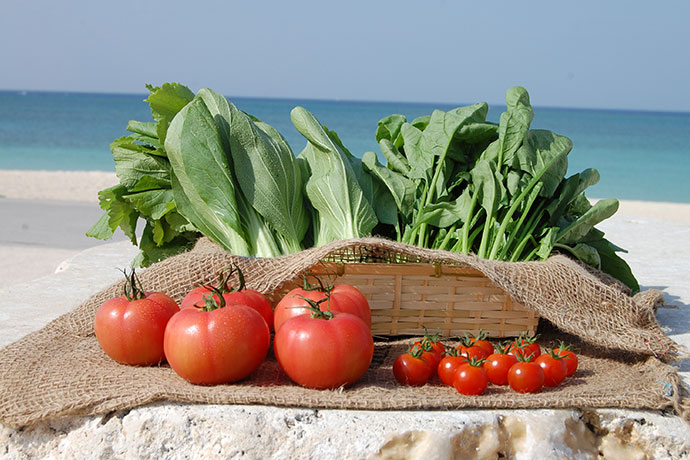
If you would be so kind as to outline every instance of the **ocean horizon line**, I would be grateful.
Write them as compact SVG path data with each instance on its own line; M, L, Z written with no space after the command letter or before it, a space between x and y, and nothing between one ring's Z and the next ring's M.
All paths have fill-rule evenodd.
M396 104L414 106L442 105L447 106L464 106L473 104L477 102L485 102L492 108L506 108L505 102L500 103L485 101L464 102L460 101L420 101L357 99L333 98L287 97L265 96L245 96L222 94L230 100L264 101L296 102L358 104L365 105ZM637 113L642 114L675 115L685 116L690 115L690 110L674 110L595 107L583 107L532 104L533 108L537 110L563 110L587 112L624 113L633 114ZM25 95L34 94L93 96L100 97L119 97L126 96L147 98L148 94L144 92L114 92L45 90L31 89L0 89L0 93Z

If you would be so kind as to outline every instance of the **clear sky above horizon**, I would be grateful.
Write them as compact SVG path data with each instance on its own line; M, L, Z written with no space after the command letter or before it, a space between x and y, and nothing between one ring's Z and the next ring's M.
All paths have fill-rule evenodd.
M5 0L0 17L0 89L133 93L145 93L144 84L180 81L195 90L205 86L231 96L460 103L482 101L501 105L506 89L517 84L528 88L534 106L653 110L690 112L690 41L687 30L690 19L690 1L635 2L622 0L565 2L546 1L506 2L356 0L345 2L292 1L288 2L156 1L119 0L112 2L73 0L68 2Z

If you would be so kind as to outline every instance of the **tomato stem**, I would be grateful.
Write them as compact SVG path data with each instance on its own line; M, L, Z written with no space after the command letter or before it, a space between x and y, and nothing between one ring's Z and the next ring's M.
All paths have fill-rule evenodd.
M317 301L313 301L313 300L303 296L295 296L298 298L302 299L307 302L308 306L290 307L293 308L304 308L310 310L311 318L315 319L331 320L335 315L329 310L322 311L319 306L322 303L328 300L328 297L325 297Z
M127 273L127 269L121 269L120 271L124 274L126 282L124 288L124 295L128 301L140 300L146 297L145 293L135 273L135 268L131 266L131 273L129 274Z
M318 276L310 272L306 272L302 276L304 287L303 285L303 290L308 291L321 291L330 294L334 287L334 284L332 283L325 284L322 279ZM318 284L313 284L308 281L308 277L314 278Z
M206 286L211 292L208 294L203 296L204 301L204 305L201 309L201 311L208 312L225 307L226 303L225 299L221 290L214 286ZM216 295L218 296L218 300L216 300Z

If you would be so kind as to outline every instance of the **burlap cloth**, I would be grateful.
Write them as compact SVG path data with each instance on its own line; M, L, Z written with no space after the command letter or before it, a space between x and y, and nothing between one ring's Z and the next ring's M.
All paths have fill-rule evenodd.
M375 238L341 241L288 256L271 259L246 258L229 255L203 238L192 251L167 259L140 273L140 280L147 290L166 292L179 302L193 286L214 282L218 273L234 263L243 270L248 286L269 294L323 260L417 262L460 264L476 268L513 297L548 321L539 344L551 347L559 338L571 342L581 362L576 374L558 387L530 395L518 394L505 387L490 386L484 395L467 397L436 381L422 388L400 387L392 376L392 364L396 356L406 350L411 339L377 339L373 363L363 379L351 388L329 391L310 390L292 384L279 367L272 354L249 379L236 384L207 387L191 385L177 376L168 366L134 367L117 364L102 352L93 334L93 318L102 302L123 292L121 281L90 297L86 302L37 331L0 350L0 422L17 428L50 417L100 414L161 400L216 404L257 404L325 408L384 410L388 409L525 408L588 408L609 407L671 411L690 421L689 399L674 366L667 364L686 353L661 330L654 314L664 299L659 291L649 290L631 297L621 283L559 255L542 262L513 263L482 260L475 257L443 251L428 250Z

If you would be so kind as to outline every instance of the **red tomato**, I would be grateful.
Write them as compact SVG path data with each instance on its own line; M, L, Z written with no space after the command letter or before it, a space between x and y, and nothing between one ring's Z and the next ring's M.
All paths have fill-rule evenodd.
M541 389L544 383L544 373L542 369L537 363L521 361L513 365L508 372L508 383L513 390L520 393L534 393Z
M490 382L496 385L508 385L508 373L511 367L518 362L515 356L503 352L499 351L490 355L483 364L485 371Z
M432 336L427 332L422 340L412 345L418 345L422 350L423 355L429 360L432 368L431 374L433 375L437 372L437 368L445 353L445 346L439 341L438 334Z
M137 284L133 269L131 276L124 274L128 277L125 291L125 295L108 300L99 307L94 320L94 329L97 340L106 354L119 363L133 365L151 365L159 363L165 360L163 341L166 325L171 317L180 310L178 306L169 296L158 292L144 293Z
M418 345L413 345L411 349L406 353L399 355L394 362L393 367L393 373L397 381L402 385L419 386L425 385L431 376L432 372L431 362L427 357L423 356L422 351Z
M480 329L478 335L475 337L471 338L472 342L471 344L480 348L484 351L485 358L489 356L494 353L494 348L491 342L487 339L489 334Z
M545 386L554 387L560 384L565 378L567 374L567 366L564 358L557 358L553 351L548 353L540 355L535 361L542 369L545 375L544 384Z
M341 284L328 291L324 290L296 288L287 293L277 304L274 313L274 328L276 332L282 324L290 318L308 313L310 305L308 301L302 298L306 298L318 304L320 310L325 311L348 313L358 317L370 328L371 324L371 311L365 297L353 286Z
M363 376L369 367L373 356L374 347L372 335L366 324L358 316L337 312L331 312L304 314L289 319L277 328L274 340L274 352L280 365L288 376L295 382L305 387L319 389L330 389L353 384Z
M477 359L485 359L489 355L486 355L484 350L478 346L473 345L469 346L465 345L460 345L457 349L460 354L467 357L469 361L474 358Z
M217 285L213 286L200 286L191 290L183 300L181 304L182 309L193 307L194 308L202 308L205 304L205 298L212 293L215 301L219 303L219 294L225 298L226 304L243 304L249 306L257 311L265 320L271 331L274 327L273 310L270 302L266 296L256 290L246 289L244 282L244 277L237 268L240 282L239 289L232 289L229 284L229 277L233 274L234 270L224 277L222 274Z
M536 342L538 336L522 336L522 334L519 338L515 339L511 345L511 354L515 354L531 358L530 361L534 361L541 353L540 347ZM514 348L518 351L513 352Z
M204 309L188 308L182 310L171 319L165 331L165 351L170 365L176 373L189 382L202 385L210 385L234 382L247 377L265 360L270 344L270 331L265 321L257 311L245 305L238 304L225 306L208 311Z
M570 350L568 346L561 342L559 347L554 349L554 353L558 356L562 357L565 363L567 368L567 372L566 376L571 376L577 370L578 364L578 359L575 353Z
M356 287L346 284L337 284L331 291L331 296L335 297L342 306L341 298L347 298L349 306L346 312L353 314L361 318L370 329L371 327L371 312L369 304L366 298Z
M470 362L461 365L454 374L453 381L453 385L458 392L465 395L478 395L484 392L488 384L488 378L482 366L482 360Z
M444 384L451 386L453 385L453 378L455 373L460 366L468 362L467 358L464 356L457 356L448 355L441 359L437 367L437 372L440 379Z
M300 288L295 288L287 293L277 304L274 311L274 330L278 331L282 325L284 323L291 318L310 313L310 304L305 298L319 304L319 310L332 312L341 311L338 301L334 297L329 297L326 292L317 290L307 290Z

